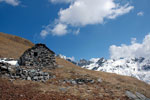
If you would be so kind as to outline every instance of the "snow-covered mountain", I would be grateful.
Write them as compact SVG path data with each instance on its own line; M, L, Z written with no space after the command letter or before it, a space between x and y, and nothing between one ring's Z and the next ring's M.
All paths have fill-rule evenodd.
M114 73L122 75L134 77L147 83L150 83L150 59L141 57L139 58L127 58L113 59L109 59L107 60L103 58L93 58L89 61L88 61L84 59L81 60L76 64L82 67L83 68L85 68L91 70L107 72Z
M134 77L140 80L150 84L150 58L139 57L139 58L132 57L128 58L112 59L97 58L93 58L89 60L83 59L82 59L79 61L75 61L74 57L67 57L63 55L59 54L60 55L56 55L59 57L69 61L83 68L90 69L88 70L100 71L112 73L115 73L121 75L129 76Z

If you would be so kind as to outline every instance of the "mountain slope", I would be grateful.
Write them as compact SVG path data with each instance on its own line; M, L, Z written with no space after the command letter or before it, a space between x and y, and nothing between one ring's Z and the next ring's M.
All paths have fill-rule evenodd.
M8 99L15 100L119 100L117 99L124 100L129 100L129 99L126 94L126 91L132 91L130 92L135 93L137 92L142 94L150 98L150 85L147 84L141 81L131 77L118 75L104 72L101 72L84 69L71 63L71 62L65 60L58 57L56 57L56 62L59 66L58 68L51 70L45 69L42 71L46 71L50 72L56 76L44 83L42 82L38 82L22 80L19 79L15 80L11 80L7 78L0 77L0 99L3 100L10 100ZM21 40L23 39L18 40L17 44L15 44L15 42L10 39L6 38L7 41L6 41L0 42L0 45L4 45L8 40L12 44L11 48L15 49L14 53L17 55L13 55L11 54L11 50L9 51L4 51L8 54L5 56L5 53L1 52L0 53L3 57L8 57L11 55L11 57L16 58L24 51L31 46L28 46L23 43L19 44ZM86 83L86 79L91 80L93 80L88 83ZM19 45L20 49L14 47L17 45ZM76 80L80 81L78 82L74 81ZM9 46L6 47L9 49ZM4 50L2 49L4 48L0 49L0 50Z
M3 58L3 57L10 58L19 58L22 54L24 51L25 50L33 46L34 44L29 41L25 39L21 38L20 37L7 34L0 32L0 57Z

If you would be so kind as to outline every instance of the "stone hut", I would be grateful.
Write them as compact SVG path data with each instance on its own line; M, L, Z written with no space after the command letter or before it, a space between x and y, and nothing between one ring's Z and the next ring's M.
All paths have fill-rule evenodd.
M55 53L52 51L47 47L46 46L45 44L36 44L36 45L29 49L25 51L23 55L20 57L18 61L19 65L24 66L32 66L40 68L46 67L49 68L55 68L56 64L55 59Z

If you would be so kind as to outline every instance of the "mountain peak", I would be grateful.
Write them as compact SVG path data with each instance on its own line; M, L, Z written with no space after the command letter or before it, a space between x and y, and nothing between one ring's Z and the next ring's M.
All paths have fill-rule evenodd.
M91 58L93 59L89 61L85 61L83 62L82 60L78 62L79 64L77 64L83 68L89 69L90 70L101 71L105 72L114 73L127 76L131 76L148 83L150 83L150 59L142 57L138 57L140 58L126 58L114 59L110 59L106 60L103 58ZM81 62L83 64L80 64Z

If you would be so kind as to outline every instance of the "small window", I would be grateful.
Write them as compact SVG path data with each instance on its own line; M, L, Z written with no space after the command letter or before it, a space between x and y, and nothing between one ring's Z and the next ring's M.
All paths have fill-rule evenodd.
M38 53L36 52L34 52L34 57L37 57L38 55Z

